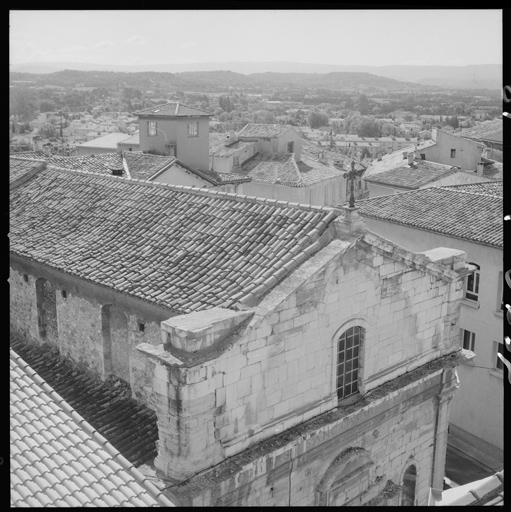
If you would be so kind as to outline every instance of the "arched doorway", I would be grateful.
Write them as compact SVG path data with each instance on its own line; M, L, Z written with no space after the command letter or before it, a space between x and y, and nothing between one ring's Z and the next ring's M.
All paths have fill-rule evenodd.
M415 499L416 485L417 470L415 465L410 465L406 470L404 474L403 479L401 498L401 506L414 506Z
M317 494L316 505L323 506L361 505L361 496L370 484L369 473L369 468L373 463L368 452L362 448L358 447L353 447L345 450L334 459L326 471L317 488Z

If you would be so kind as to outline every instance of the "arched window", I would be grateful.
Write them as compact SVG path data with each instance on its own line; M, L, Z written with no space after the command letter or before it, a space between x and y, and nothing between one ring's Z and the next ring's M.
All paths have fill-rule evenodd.
M342 333L338 341L337 358L337 395L339 400L345 398L358 392L358 383L359 355L361 346L364 340L365 330L362 326L355 326L349 328Z
M416 479L417 473L415 465L410 465L406 470L404 474L403 479L401 499L401 506L414 506L415 496L416 483Z

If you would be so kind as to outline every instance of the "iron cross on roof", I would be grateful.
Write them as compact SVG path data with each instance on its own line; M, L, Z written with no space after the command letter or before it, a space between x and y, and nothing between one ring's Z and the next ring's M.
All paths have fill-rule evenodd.
M349 201L349 207L351 208L355 207L354 190L354 182L356 178L360 177L364 169L359 170L355 170L355 162L351 160L351 170L347 172L344 173L344 176L347 180L349 183L351 180L351 193Z

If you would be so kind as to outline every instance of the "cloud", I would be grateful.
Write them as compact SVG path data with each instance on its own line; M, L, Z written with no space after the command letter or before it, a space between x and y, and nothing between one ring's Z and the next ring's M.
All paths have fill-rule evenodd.
M106 40L108 41L103 41L94 45L92 48L96 49L97 48L103 49L105 48L109 48L115 46L113 42Z
M148 43L145 37L139 35L135 35L125 40L126 45L127 44L140 45L144 45Z

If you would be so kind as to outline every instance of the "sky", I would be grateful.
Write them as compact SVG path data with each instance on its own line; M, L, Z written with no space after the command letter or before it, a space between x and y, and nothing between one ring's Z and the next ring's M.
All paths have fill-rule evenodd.
M408 10L242 10L130 10L74 11L70 10L10 11L10 63L76 62L125 65L173 63L290 61L294 62L351 65L445 65L502 64L502 11L498 9Z

